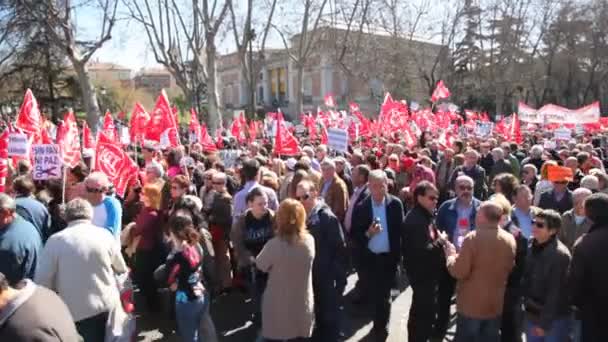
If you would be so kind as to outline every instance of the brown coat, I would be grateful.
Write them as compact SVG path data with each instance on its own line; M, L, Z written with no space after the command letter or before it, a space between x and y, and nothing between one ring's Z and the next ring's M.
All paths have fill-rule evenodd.
M340 222L343 222L346 212L348 208L349 197L347 187L344 181L336 174L324 197L325 203L329 206ZM323 189L324 180L319 181L319 192L321 193Z
M579 225L577 225L575 220L574 209L565 212L562 216L562 225L559 231L558 236L561 242L568 247L571 252L574 244L578 239L579 237L588 232L592 224L590 220L586 219Z
M310 337L312 333L314 312L314 305L312 281L312 266L315 253L315 244L313 236L307 233L301 241L292 244L279 237L275 237L268 241L256 259L256 265L262 272L268 272L268 282L263 296L262 309L262 337L269 339L284 340Z
M501 315L503 308L504 293L508 277L514 265L516 246L516 242L510 233L497 227L481 227L471 232L465 237L460 253L454 258L448 258L447 266L450 273L457 281L457 311L468 318L475 319L494 319Z

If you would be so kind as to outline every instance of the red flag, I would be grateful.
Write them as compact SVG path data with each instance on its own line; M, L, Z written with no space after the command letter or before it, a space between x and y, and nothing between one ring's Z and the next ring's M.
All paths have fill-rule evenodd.
M249 143L252 143L257 137L258 130L258 126L257 121L253 120L249 123L249 131L248 129L249 136L248 134L249 140L248 138Z
M91 132L86 122L87 121L83 121L83 149L94 149L95 147L95 143Z
M275 141L275 146L274 150L275 154L280 155L293 155L297 154L300 150L298 141L284 126L283 121L283 117L280 112L277 121L277 127Z
M112 115L109 111L106 111L104 118L102 132L108 137L115 141L119 141L118 133L117 132Z
M140 103L136 102L133 110L131 114L129 126L130 140L135 143L138 142L143 143L145 133L147 130L147 126L150 120L150 115L146 112L144 108Z
M157 142L161 142L161 137L164 136L166 140L165 143L172 147L180 145L177 126L177 122L167 96L163 89L157 100L154 110L150 116L150 120L148 125L146 125L144 137L145 139Z
M329 93L325 95L324 100L325 106L334 108L335 106L336 108L336 102L334 97L333 94Z
M231 130L231 135L235 137L239 143L243 143L247 140L246 139L244 131L247 127L247 123L243 112L242 111L239 117L238 117L232 122L230 130Z
M5 193L5 187L6 179L8 175L8 147L9 131L7 128L0 136L0 193Z
M190 115L189 130L191 131L198 132L199 128L200 128L200 124L198 120L198 116L196 110L193 108L192 107L190 111Z
M328 142L328 135L326 126L323 124L321 124L321 136L320 140L321 144L322 144L326 145Z
M42 121L37 101L30 89L27 89L17 118L15 126L20 129L26 134L30 137L34 137L34 140L39 139L40 130Z
M116 192L120 197L124 197L125 192L127 187L138 173L137 165L131 160L126 152L122 149L121 145L104 134L104 132L100 132L98 141L97 141L95 165L94 170L103 172L114 185Z
M117 116L118 119L124 122L124 121L126 118L126 113L122 111L120 111Z
M221 135L223 128L218 128L216 131L216 135L217 147L221 149L221 148L225 147L223 145L223 136Z
M352 103L349 103L349 108L352 113L361 111L360 110L360 105L354 102L350 102Z
M53 144L53 140L50 136L48 132L48 126L49 124L44 117L44 116L41 117L42 125L41 123L40 138L40 143L43 144Z
M200 134L199 135L199 142L202 146L203 147L203 151L213 152L217 151L217 147L212 138L209 134L208 132L205 124L201 124L199 130Z
M65 114L63 121L57 131L57 144L59 145L64 164L72 168L76 166L81 159L79 132L76 120L73 112L70 111Z
M449 98L451 94L448 88L447 88L442 80L440 80L437 84L435 89L432 94L431 98L431 102L435 103L436 102L441 99Z
M518 117L516 113L513 113L511 117L511 122L509 135L511 140L517 142L515 143L520 144L524 141L523 140L520 127L520 123Z

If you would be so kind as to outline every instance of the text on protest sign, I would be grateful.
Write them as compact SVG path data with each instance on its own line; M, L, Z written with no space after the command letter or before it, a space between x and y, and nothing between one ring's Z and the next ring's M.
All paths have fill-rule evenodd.
M28 157L29 153L30 142L26 134L20 133L10 133L8 139L8 156L15 157Z
M494 123L490 122L477 121L476 124L475 128L475 132L474 134L479 137L484 137L489 136L492 134L493 128L493 124Z
M347 130L334 128L330 128L327 130L328 144L327 142L328 147L336 151L343 152L347 152L348 148L348 134Z
M237 150L220 150L219 152L219 156L223 163L226 168L231 168L235 166L237 160L240 155L241 151Z
M559 129L554 130L554 139L557 140L570 140L571 138L571 130L567 128L563 127L557 128Z
M55 144L40 144L32 146L33 158L34 163L33 168L33 180L39 180L56 179L61 178L62 159L60 153L59 145Z

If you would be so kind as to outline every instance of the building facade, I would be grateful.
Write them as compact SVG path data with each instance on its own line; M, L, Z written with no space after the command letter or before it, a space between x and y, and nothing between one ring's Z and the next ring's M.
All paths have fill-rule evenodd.
M163 89L170 89L176 86L174 79L170 73L166 69L162 68L143 68L135 75L134 82L135 88L142 89L146 90L152 94L157 94Z
M87 65L88 71L92 82L96 84L119 84L124 87L129 87L133 86L132 77L132 69L114 63L98 62L93 62Z
M355 33L350 32L350 39L346 39L346 30L334 28L320 28L309 56L304 64L302 86L303 111L315 111L318 106L322 105L326 94L333 94L340 108L346 108L348 102L353 101L358 103L365 112L376 113L386 91L390 91L396 97L418 102L429 101L429 87L420 71L436 69L447 57L447 47L420 40L397 38L385 34L371 33L356 33L356 39L352 38ZM258 109L273 110L279 109L296 119L296 65L285 50L267 50L256 80L256 105ZM242 74L240 61L236 53L219 56L218 73L222 106L228 109L244 108L249 104L250 92L246 80ZM292 50L298 45L299 36L295 35L291 39ZM254 59L259 61L259 56L254 53Z

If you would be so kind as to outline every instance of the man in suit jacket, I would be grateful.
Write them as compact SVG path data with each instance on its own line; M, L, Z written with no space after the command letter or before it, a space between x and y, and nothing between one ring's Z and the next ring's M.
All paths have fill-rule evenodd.
M553 189L542 193L540 198L538 207L542 209L552 209L559 212L561 214L563 214L567 211L573 208L573 201L572 192L567 188L568 180L564 179L553 181Z
M326 157L321 164L322 174L322 179L319 185L319 189L321 190L321 195L326 203L339 220L341 222L343 222L348 204L348 192L347 187L343 180L337 175L336 170L335 162Z
M377 341L385 341L388 336L388 328L391 306L390 290L393 284L399 260L400 262L402 241L403 205L397 197L388 194L388 181L385 172L381 170L370 171L368 187L371 194L359 204L355 209L351 232L358 245L363 247L361 252L362 262L362 270L366 278L375 280L369 283L370 287L368 292L373 306L373 325L372 332L375 336Z
M349 204L344 221L344 227L353 266L358 273L358 280L355 288L355 292L357 297L357 301L361 299L361 295L366 293L366 283L367 279L364 278L364 273L360 272L361 266L361 254L362 246L359 246L353 238L351 233L353 224L353 219L356 206L360 204L365 198L369 196L368 183L368 179L370 171L368 166L364 164L361 164L352 169L352 179L354 188L353 195L350 197Z

